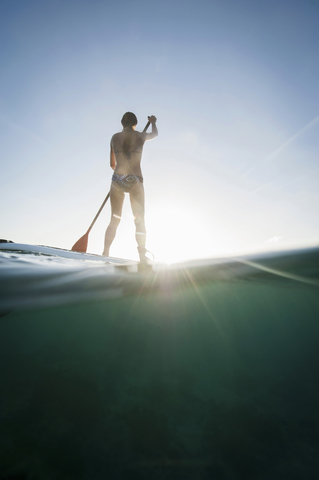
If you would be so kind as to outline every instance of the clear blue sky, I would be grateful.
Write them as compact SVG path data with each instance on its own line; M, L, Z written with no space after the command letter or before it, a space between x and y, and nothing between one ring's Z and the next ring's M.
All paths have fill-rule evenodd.
M150 113L158 117L159 138L145 145L143 161L146 197L147 245L158 260L173 260L319 244L318 214L319 210L319 105L318 98L319 0L266 0L153 1L53 0L0 0L0 142L1 166L0 189L0 237L23 243L42 244L69 248L85 232L108 191L112 172L109 166L109 141L113 133L120 130L120 119L125 111L133 111L139 119L138 128L143 128ZM111 253L115 256L137 258L132 217L127 199L122 222ZM111 212L108 204L90 235L89 252L102 253L104 232Z

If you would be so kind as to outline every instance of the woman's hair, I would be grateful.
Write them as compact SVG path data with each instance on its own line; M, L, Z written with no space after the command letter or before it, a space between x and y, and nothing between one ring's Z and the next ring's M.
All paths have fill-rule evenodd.
M121 122L124 128L131 126L132 127L138 124L137 118L134 113L130 112L126 112L123 116L121 120Z
M121 122L123 126L124 130L127 127L132 127L136 125L137 125L137 118L134 113L130 112L126 112L123 116ZM123 150L124 153L128 160L130 159L130 151L133 139L132 136L132 132L129 130L127 130L124 135Z

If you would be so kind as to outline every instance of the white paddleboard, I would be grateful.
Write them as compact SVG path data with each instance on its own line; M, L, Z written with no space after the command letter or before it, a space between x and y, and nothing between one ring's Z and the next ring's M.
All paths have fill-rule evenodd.
M8 242L0 243L0 250L5 251L14 251L24 253L29 253L40 254L59 257L70 259L79 260L87 260L99 262L112 264L127 265L135 265L137 262L130 260L122 259L87 253L82 253L50 246L34 245L16 243Z

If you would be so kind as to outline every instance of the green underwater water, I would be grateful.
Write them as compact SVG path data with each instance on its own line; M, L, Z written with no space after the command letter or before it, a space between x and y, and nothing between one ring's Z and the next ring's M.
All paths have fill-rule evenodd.
M274 282L261 278L252 281L230 280L183 286L177 290L155 291L121 298L31 310L8 311L0 319L0 387L1 391L0 438L0 479L95 479L151 480L178 479L317 479L319 472L319 395L318 378L319 302L318 287L296 282Z

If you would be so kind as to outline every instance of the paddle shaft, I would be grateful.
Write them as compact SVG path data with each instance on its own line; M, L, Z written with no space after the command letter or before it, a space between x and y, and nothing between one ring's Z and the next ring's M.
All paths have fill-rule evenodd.
M90 232L100 214L105 205L108 200L110 196L110 192L109 191L101 206L93 220L88 230L87 229L87 234ZM144 129L143 128L143 133L145 133L150 125L150 122L148 121Z
M88 234L91 230L96 221L105 205L108 200L110 196L110 192L109 191L101 206L93 220L88 230L87 231Z

